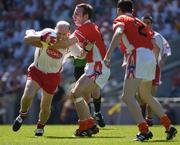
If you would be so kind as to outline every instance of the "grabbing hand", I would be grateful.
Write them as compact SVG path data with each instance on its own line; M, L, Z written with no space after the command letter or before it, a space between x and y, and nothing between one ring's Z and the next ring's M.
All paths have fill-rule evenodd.
M51 33L53 32L48 32L48 31L44 33L42 33L40 40L41 38L41 41L45 42L51 45L54 44L55 44L56 40L56 38L54 35L53 37Z
M94 46L94 43L88 42L87 43L84 48L85 51L88 52L92 50Z
M111 60L110 56L106 55L105 54L104 61L105 65L109 68L110 68L110 58Z

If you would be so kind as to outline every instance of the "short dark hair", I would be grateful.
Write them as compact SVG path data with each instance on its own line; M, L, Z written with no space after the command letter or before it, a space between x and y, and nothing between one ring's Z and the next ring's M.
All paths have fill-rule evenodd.
M83 8L83 15L86 15L87 14L90 20L92 18L93 8L90 4L85 3L81 3L81 4L76 5L76 7L80 7Z
M141 18L142 21L146 19L150 20L151 23L153 23L153 19L152 16L148 15L146 15Z
M120 8L122 12L125 12L123 13L127 12L132 13L133 9L133 2L130 0L119 0L117 4L117 8Z

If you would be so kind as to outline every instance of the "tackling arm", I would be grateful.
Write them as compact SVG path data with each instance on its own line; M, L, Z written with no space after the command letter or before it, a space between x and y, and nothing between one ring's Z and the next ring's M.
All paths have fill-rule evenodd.
M121 27L118 27L115 31L114 35L113 36L108 50L105 56L104 60L107 66L111 65L110 64L111 55L114 50L118 44L119 40L122 36L122 31Z
M40 41L41 41L40 37L42 36L38 35L37 35L35 31L31 29L32 30L28 30L27 29L26 34L24 38L24 42L27 44L30 44L37 47L41 47L42 45Z

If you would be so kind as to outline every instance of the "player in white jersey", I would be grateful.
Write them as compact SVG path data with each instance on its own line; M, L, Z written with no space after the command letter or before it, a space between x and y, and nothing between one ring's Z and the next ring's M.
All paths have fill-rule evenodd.
M57 39L57 41L61 41L69 37L70 31L70 25L68 22L64 21L59 21L54 29L47 28L39 32L35 32L34 30L28 30L26 31L26 35L24 39L26 44L30 44L36 46L36 48L34 58L34 62L29 66L28 71L27 80L24 92L21 101L20 109L18 117L15 120L13 124L13 131L18 131L27 115L29 109L33 99L38 90L40 89L42 90L42 94L40 106L39 119L37 123L37 128L35 132L36 137L37 136L42 136L44 132L44 127L49 117L51 110L51 106L52 98L60 82L60 71L62 66L62 62L64 57L67 52L67 49L61 48L56 49L45 43L49 37L49 32L53 32L55 33L57 37L52 38L52 43L56 41L53 39ZM51 36L50 38L50 43L51 41Z
M161 67L164 62L166 58L167 57L171 55L171 50L170 46L168 42L161 34L157 32L152 29L153 20L151 16L148 15L141 18L141 20L152 30L154 34L153 37L157 46L159 47L158 58L158 62L156 67L156 71L155 78L152 82L152 88L151 90L152 96L156 96L157 89L158 87L161 83ZM153 124L152 115L152 111L150 107L142 100L137 96L137 98L139 102L141 105L142 112L144 117L145 117L147 122L149 126L152 126ZM147 116L146 114L147 111Z

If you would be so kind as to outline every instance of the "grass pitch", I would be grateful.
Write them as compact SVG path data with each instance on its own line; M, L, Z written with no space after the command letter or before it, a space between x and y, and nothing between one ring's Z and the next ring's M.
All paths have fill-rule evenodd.
M100 133L90 138L76 138L72 137L72 134L77 127L78 126L70 125L47 125L45 128L45 132L43 137L35 137L34 135L34 131L36 127L35 125L23 125L19 131L17 132L13 132L10 125L1 125L0 128L0 145L140 145L145 144L160 145L180 145L180 133L178 133L176 137L171 141L166 141L165 138L164 128L161 126L155 126L151 127L151 131L152 131L154 135L153 139L150 140L142 143L142 142L133 141L133 139L138 131L137 127L134 125L125 125L113 126L107 125L104 129L100 129ZM180 130L180 126L176 126L178 130L179 132Z

